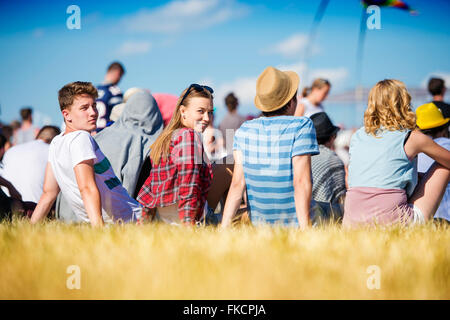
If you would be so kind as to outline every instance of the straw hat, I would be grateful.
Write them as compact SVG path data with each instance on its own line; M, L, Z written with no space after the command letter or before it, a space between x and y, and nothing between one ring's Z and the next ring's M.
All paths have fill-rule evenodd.
M287 104L293 97L296 92L297 92L300 80L298 75L292 71L281 71L273 67L269 66L260 75L257 80L256 87L255 106L263 112L270 112L278 110Z
M419 128L423 130L428 129L439 127L449 122L450 118L444 118L442 112L434 103L431 102L426 104L422 105L417 108L416 113L417 118L416 122Z

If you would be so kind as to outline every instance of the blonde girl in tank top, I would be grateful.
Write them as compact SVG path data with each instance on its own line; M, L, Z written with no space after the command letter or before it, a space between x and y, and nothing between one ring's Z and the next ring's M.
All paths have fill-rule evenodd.
M433 218L450 180L450 153L416 128L416 116L411 107L411 97L402 81L391 79L385 79L377 83L369 92L368 105L364 115L364 127L360 128L352 137L350 145L349 188L346 194L343 226L385 225L400 224L404 225L422 223ZM416 157L421 152L426 154L436 162L421 179L418 179Z

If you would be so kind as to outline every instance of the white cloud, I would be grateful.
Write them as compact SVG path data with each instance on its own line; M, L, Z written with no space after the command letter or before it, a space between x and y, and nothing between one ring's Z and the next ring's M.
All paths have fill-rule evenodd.
M299 75L300 79L300 88L305 87L311 85L312 81L317 78L324 78L330 81L334 89L335 88L343 88L344 82L348 77L349 73L348 69L344 67L315 69L307 70L306 64L302 62L292 64L288 65L280 65L276 67L279 69L285 71L287 70L294 71Z
M220 104L222 104L226 95L232 91L238 98L241 105L254 105L254 98L256 94L256 83L257 77L243 77L241 78L237 78L230 82L224 83L218 86L215 90L215 101L219 101Z
M279 54L286 58L290 58L297 57L306 53L306 49L308 45L308 35L301 33L296 33L278 43L275 44L263 50L263 53L275 54ZM317 46L313 46L311 54L315 54L319 52L319 48Z
M340 87L347 78L349 74L348 69L347 69L343 67L338 67L340 68L320 69L311 70L309 80L310 78L310 82L314 80L312 79L319 78L324 78L330 81L333 87Z
M450 85L450 72L441 72L440 71L436 72L430 73L422 80L421 85L422 88L426 88L431 77L432 78L441 78L445 81L446 87L449 87Z
M145 9L123 19L123 24L127 30L135 32L149 32L166 34L175 33L191 29L200 29L222 23L231 19L243 16L248 12L248 7L233 0L174 0L160 7L151 10Z
M284 71L293 71L297 73L299 76L302 83L304 81L303 76L306 70L306 64L303 62L297 62L297 63L286 65L279 65L275 67L278 69Z
M151 43L146 41L139 41L141 42L133 41L127 41L122 44L117 50L117 54L121 56L126 56L130 55L141 54L149 52L151 48Z
M344 67L315 69L307 70L306 64L302 62L298 62L293 64L287 65L280 65L276 67L279 69L285 71L287 70L294 71L299 75L300 79L300 88L305 87L311 85L312 81L317 78L324 78L330 81L334 89L335 88L342 88L345 80L349 77L349 73L348 69Z

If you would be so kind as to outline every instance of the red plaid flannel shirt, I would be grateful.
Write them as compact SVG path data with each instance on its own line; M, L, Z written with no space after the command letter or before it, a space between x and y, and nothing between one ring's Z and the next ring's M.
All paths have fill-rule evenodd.
M155 166L152 162L152 168L149 176L146 180L139 193L137 199L142 205L148 208L163 207L178 203L178 211L180 220L192 224L201 218L212 178L212 170L211 165L204 151L202 142L201 135L192 129L183 128L175 131L172 136L169 152L169 156L166 161L161 157L160 165Z

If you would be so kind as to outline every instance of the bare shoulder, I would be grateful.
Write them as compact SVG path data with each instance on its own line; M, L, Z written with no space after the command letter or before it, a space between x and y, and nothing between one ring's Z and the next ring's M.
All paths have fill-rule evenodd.
M412 131L407 141L404 146L405 151L409 159L410 158L411 159L421 152L423 152L429 146L433 144L434 143L432 139L428 136L424 134L419 130L418 131L417 129Z
M425 144L429 143L433 141L430 137L426 135L419 130L416 129L411 132L410 137L407 142L410 142L415 145L421 146Z

